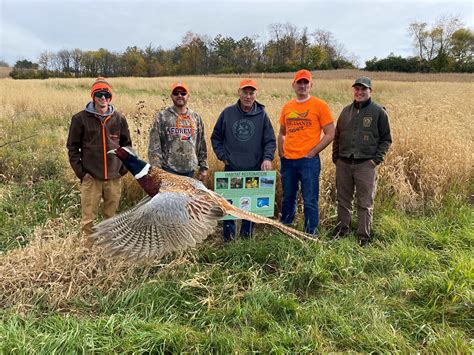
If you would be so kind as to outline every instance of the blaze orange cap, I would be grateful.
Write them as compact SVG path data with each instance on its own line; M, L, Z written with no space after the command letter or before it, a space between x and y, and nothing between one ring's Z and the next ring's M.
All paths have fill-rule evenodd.
M189 90L187 84L183 82L176 82L171 85L171 89L172 93L176 88L180 88L184 89L189 95Z
M258 89L257 86L256 82L250 79L245 79L240 82L239 89L242 89L246 87L251 87L255 89L256 90Z
M302 79L305 79L311 82L312 79L310 71L303 69L298 71L297 71L294 77L294 83Z
M93 84L91 90L91 97L93 98L95 93L101 91L105 91L111 94L111 101L112 99L112 89L111 85L107 82L105 78L101 77L98 77Z

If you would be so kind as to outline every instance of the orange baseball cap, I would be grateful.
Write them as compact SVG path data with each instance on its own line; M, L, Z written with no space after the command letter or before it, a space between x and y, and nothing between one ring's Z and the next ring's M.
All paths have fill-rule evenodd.
M246 87L251 87L255 89L256 90L258 89L257 86L256 82L250 79L245 79L240 82L239 89L242 89Z
M97 77L91 88L91 97L94 97L94 95L96 92L105 91L111 94L111 100L112 98L112 89L111 85L107 82L105 78L101 77Z
M297 71L294 77L294 82L296 82L302 79L305 79L311 82L312 78L310 71L306 70L307 69L304 69Z
M173 91L177 88L181 88L184 89L189 95L189 90L187 84L183 82L176 82L171 85L171 91Z

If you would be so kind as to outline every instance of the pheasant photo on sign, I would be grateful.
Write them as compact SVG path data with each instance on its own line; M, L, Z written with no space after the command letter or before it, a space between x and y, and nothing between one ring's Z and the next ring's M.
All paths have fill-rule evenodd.
M315 237L284 225L276 221L241 209L234 206L223 197L205 187L203 183L192 178L172 174L151 165L140 159L131 147L121 147L107 152L118 157L148 195L132 208L100 223L94 227L94 233L91 237L94 242L104 248L105 252L111 255L120 255L130 259L138 260L159 259L172 252L194 247L208 237L217 226L217 222L226 215L274 226L284 233L299 240L305 239L316 241Z

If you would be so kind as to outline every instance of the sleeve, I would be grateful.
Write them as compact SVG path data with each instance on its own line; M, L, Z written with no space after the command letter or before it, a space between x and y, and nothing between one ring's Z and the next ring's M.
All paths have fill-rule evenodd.
M273 161L276 148L276 140L274 130L270 120L266 112L265 111L264 122L264 130L262 138L263 140L262 144L263 150L263 160L268 160Z
M121 147L128 146L132 147L132 142L129 129L128 123L125 116L121 115L121 128L119 144ZM121 176L125 175L128 171L122 163L120 170L119 171L119 172Z
M334 139L332 145L332 160L335 164L339 157L339 146L340 126L340 118L342 114L342 111L338 119L337 126L336 124Z
M323 127L329 124L334 122L334 119L329 107L327 103L323 102L321 102L320 109L320 114L319 119L321 127Z
M198 128L196 146L196 153L198 161L199 169L200 171L207 170L209 169L207 161L207 146L205 138L205 134L203 122L200 116L196 115L197 117L196 121L198 122Z
M224 144L225 129L224 124L224 110L220 115L214 127L213 132L211 136L211 142L214 152L219 160L223 161L227 160L226 151L225 153Z
M128 123L125 117L126 116L122 116L122 122L120 135L120 139L119 143L121 147L128 146L132 147L132 142L129 129Z
M380 138L378 144L376 155L374 159L375 163L379 164L383 162L385 154L386 154L392 142L391 134L388 115L385 109L381 107L378 123L378 127Z
M84 135L84 128L80 119L78 116L72 116L71 123L69 129L67 142L67 146L69 159L70 164L75 173L78 178L82 180L86 172L83 167L82 162L81 152L83 135Z
M161 113L158 113L154 120L154 121L150 130L149 138L148 157L148 161L151 166L161 167L163 162L162 149L161 144L160 131Z
M286 123L285 116L285 109L287 105L285 104L282 109L281 111L279 120L279 124L284 127Z

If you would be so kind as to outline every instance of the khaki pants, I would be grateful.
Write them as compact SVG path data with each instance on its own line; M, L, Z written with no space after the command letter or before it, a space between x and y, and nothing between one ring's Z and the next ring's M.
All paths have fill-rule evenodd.
M92 229L94 221L98 215L100 200L103 199L103 211L104 219L112 217L118 208L121 195L122 182L121 178L106 180L99 180L92 178L86 178L81 185L81 211L82 215L81 222L81 231L83 236L87 236L93 233Z
M376 168L370 160L357 164L350 164L339 159L336 163L336 178L338 223L336 228L342 234L348 234L350 230L353 198L355 189L358 222L357 229L357 236L368 239L370 236L373 213L373 207L376 188Z

